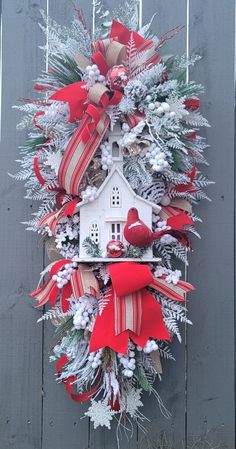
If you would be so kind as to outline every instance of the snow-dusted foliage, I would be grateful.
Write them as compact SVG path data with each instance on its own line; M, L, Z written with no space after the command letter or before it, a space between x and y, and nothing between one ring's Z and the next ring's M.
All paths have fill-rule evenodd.
M137 0L126 1L123 9L120 5L113 12L106 9L100 0L93 1L96 20L96 39L106 39L109 35L114 18L128 28L123 60L113 66L115 73L101 71L92 58L97 48L93 42L79 10L70 27L59 26L54 20L47 18L42 30L47 33L47 44L43 49L47 54L49 70L40 75L34 86L38 98L14 107L22 114L18 129L28 128L27 142L20 148L20 171L9 176L25 183L27 199L38 201L39 207L25 223L28 229L42 234L52 264L41 275L50 275L46 285L51 306L38 321L49 320L56 326L56 344L52 349L51 360L57 362L57 381L65 383L72 397L92 399L86 414L96 427L104 426L109 429L113 418L117 423L117 435L121 429L132 432L132 419L143 431L145 418L140 409L143 405L141 397L145 391L154 395L164 416L170 417L154 385L155 378L162 378L161 358L174 360L167 339L151 335L139 344L135 342L129 327L121 332L130 332L126 351L119 351L108 342L92 351L90 347L93 334L104 314L108 314L117 296L113 289L110 265L112 256L143 263L146 251L152 247L153 258L147 261L148 268L159 289L152 282L144 286L158 308L162 325L170 338L175 337L181 342L181 325L192 324L187 315L185 293L192 287L181 280L182 273L178 266L188 264L187 256L191 248L190 235L200 236L194 227L200 219L191 208L202 199L209 199L204 190L211 182L200 171L199 165L207 164L204 153L207 147L205 139L198 134L200 127L210 126L200 112L199 96L204 89L193 81L186 83L184 75L187 67L192 65L200 58L164 57L162 46L176 32L157 37L151 33L151 22L138 31ZM116 165L122 173L124 183L142 203L151 205L150 222L152 216L151 244L138 246L125 240L123 234L124 218L120 216L120 189L114 185L112 200L116 208L118 225L113 228L111 241L116 240L116 255L100 250L99 230L95 222L86 222L88 236L84 239L80 238L83 221L80 204L93 207L104 182ZM60 173L61 164L77 129L83 126L84 113L90 100L91 89L99 85L100 91L108 93L108 101L91 107L100 119L109 118L109 125L86 168L76 194L69 190ZM82 86L87 96L80 106L50 98L52 94L74 84ZM114 145L108 140L118 123L121 129L119 139ZM47 301L42 295L43 286L31 295L39 300L39 305L44 306ZM85 128L87 133L101 130L100 121ZM88 260L80 260L80 244L86 249ZM74 120L70 117L73 107L82 108ZM139 40L144 39L140 48L137 37L130 29L139 32ZM117 84L117 72L121 67L122 75ZM114 90L119 102L111 102ZM142 226L142 222L137 221L131 226ZM117 35L113 41L123 44ZM116 328L114 338L120 335ZM109 223L110 217L103 217Z

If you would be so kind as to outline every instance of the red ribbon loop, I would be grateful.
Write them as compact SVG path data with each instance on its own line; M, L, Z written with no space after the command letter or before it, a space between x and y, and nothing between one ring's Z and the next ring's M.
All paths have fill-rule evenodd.
M184 301L186 292L193 290L192 286L185 282L179 282L177 285L169 284L164 279L154 278L148 265L131 262L111 264L109 270L112 282L112 286L107 293L106 297L108 302L102 313L97 316L90 341L90 351L93 352L105 346L112 348L115 352L126 353L128 348L128 341L130 337L138 346L144 347L147 341L150 337L162 340L170 340L170 336L164 322L162 314L161 305L145 287L150 287L166 296L167 297L176 301Z

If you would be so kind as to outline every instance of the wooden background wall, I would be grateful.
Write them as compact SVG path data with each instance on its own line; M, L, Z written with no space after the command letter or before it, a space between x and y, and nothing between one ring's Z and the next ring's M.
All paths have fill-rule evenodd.
M204 218L204 224L199 226L202 237L202 241L195 241L187 277L198 288L189 305L190 316L195 325L186 331L183 345L175 343L173 350L177 360L164 365L164 378L159 387L160 394L172 414L170 422L163 418L155 401L151 398L146 397L144 413L152 420L146 439L137 431L129 444L125 439L121 443L120 449L149 448L181 449L234 448L234 220L234 124L235 4L234 0L143 0L143 15L144 21L157 11L154 23L158 35L180 24L185 25L185 30L167 44L167 52L198 52L204 59L189 75L206 86L206 94L203 100L203 111L213 126L205 133L211 146L207 157L211 164L207 171L208 176L217 182L210 192L213 202L200 204L198 212ZM73 13L70 0L1 0L1 67L2 71L0 177L1 243L0 289L0 449L116 449L115 433L101 430L94 432L87 419L80 420L84 408L70 401L63 387L54 383L54 367L48 363L48 351L52 342L52 329L49 325L35 324L39 316L27 294L36 284L39 273L44 265L44 257L35 235L26 232L20 222L27 219L35 206L23 199L24 187L7 176L7 172L14 172L16 168L14 161L18 156L17 146L25 141L22 133L16 133L17 114L11 107L19 97L30 97L32 82L45 64L38 46L42 44L44 38L37 24L40 19L39 9L43 8L53 18L62 23L68 23ZM79 0L89 24L92 19L91 0ZM117 1L107 0L107 4L113 6Z

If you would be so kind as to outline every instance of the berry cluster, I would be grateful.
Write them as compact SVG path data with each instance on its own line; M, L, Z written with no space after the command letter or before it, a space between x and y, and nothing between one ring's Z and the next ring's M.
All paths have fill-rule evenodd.
M162 102L162 103L158 101L153 102L151 101L152 99L150 95L148 95L145 100L148 102L149 102L148 107L149 111L155 115L159 116L157 117L161 117L165 116L167 118L173 118L177 115L176 114L173 110L172 112L171 109L170 105L166 102Z
M85 69L85 78L91 86L92 85L96 83L94 82L99 82L103 83L105 81L105 77L102 75L101 74L99 69L97 65L95 64L91 65L93 66L88 65Z
M80 193L80 195L83 201L89 202L93 202L96 199L97 195L97 188L94 186L87 186L85 190Z
M118 357L120 361L120 362L124 369L122 371L125 377L131 378L133 375L136 365L135 357L135 353L132 349L130 350L129 348L127 356L120 353L118 353Z
M87 302L89 301L84 300L84 297L81 297L78 301L76 305L76 312L73 318L73 322L75 329L79 330L81 329L85 329L87 325L91 320L93 316L93 307L92 305Z
M160 239L160 243L163 245L170 245L176 243L178 240L176 238L169 234L167 234L163 235Z
M149 148L145 155L148 161L152 166L152 169L156 172L162 172L169 167L169 165L166 159L166 156L164 152L154 143L152 143Z
M107 142L103 142L100 147L101 151L101 158L102 168L103 170L107 170L110 169L113 163L112 158L112 149L109 143Z
M171 229L170 226L167 225L167 221L165 220L158 220L156 224L156 228L155 230L156 232L161 231L166 231Z
M95 352L91 352L89 355L88 360L91 364L92 368L95 369L99 367L97 366L100 366L102 362L101 359L102 349L99 350Z
M158 346L156 342L154 341L156 340L148 340L146 344L143 348L139 346L137 346L137 350L141 352L142 350L145 353L149 354L150 353L153 351L157 351L158 350Z
M158 266L155 271L154 274L156 277L160 277L165 276L165 281L169 283L173 283L175 285L178 283L182 275L181 271L179 270L174 270L168 269L164 267L160 266Z
M77 269L77 265L78 266L76 262L71 262L73 263L67 263L62 270L58 271L57 274L56 274L52 276L52 280L56 282L59 289L62 289L69 281L73 272Z

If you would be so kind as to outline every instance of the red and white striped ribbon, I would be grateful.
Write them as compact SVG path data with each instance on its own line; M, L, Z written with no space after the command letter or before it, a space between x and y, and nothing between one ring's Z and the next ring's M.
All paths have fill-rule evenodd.
M126 330L130 330L139 336L141 331L142 313L142 290L139 290L123 297L119 297L114 293L114 305L115 327L115 334L117 335Z
M154 289L168 298L177 301L185 301L185 295L188 291L192 291L194 289L192 285L188 283L183 281L179 281L177 285L171 284L166 282L164 278L154 278L152 282L149 286L150 287Z
M109 126L110 118L105 114L103 114L93 132L89 135L87 139L84 138L84 131L92 122L91 116L85 115L85 117L73 135L64 154L59 168L58 179L60 185L63 186L67 193L74 195L79 195L79 186L86 170L97 148Z

